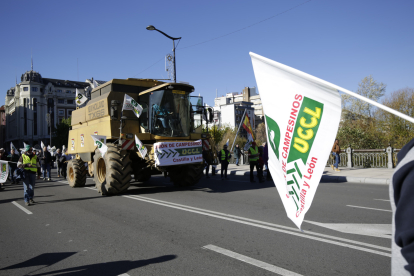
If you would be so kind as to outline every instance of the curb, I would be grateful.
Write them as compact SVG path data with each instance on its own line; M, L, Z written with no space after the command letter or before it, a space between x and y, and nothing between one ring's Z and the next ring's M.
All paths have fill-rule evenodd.
M320 182L334 182L339 183L350 182L356 184L367 184L384 185L388 185L391 183L391 179L387 178L378 178L360 177L340 176L336 176L322 175ZM232 170L232 171L228 170L228 175L239 176L248 176L250 175L250 171L237 170L237 171ZM221 169L216 169L216 174L220 174ZM258 172L254 171L254 175L258 174L256 173Z
M335 182L339 183L348 182L366 184L387 185L391 184L391 179L385 178L369 178L361 177L333 176L323 175L321 179L321 182Z

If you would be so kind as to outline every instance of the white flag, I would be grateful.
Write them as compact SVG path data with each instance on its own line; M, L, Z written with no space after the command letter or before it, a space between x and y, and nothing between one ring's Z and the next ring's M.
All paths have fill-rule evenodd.
M10 148L10 149L14 149L16 154L20 155L19 151L17 149L11 141Z
M309 210L336 136L339 124L341 112L341 99L337 89L333 88L332 84L300 71L250 52L255 76L264 110L269 148L269 168L289 218L300 228L305 214Z
M62 153L65 153L66 147L64 144L62 147Z
M7 161L0 161L0 183L4 183L6 181L9 174L9 166Z
M229 139L228 139L225 145L228 147L229 145Z
M41 145L42 151L45 146L43 142L44 141L41 141Z
M145 157L147 154L147 149L142 143L136 135L135 134L135 138L136 146L139 151L141 155L141 158L145 158Z
M122 111L125 110L130 110L134 111L134 114L139 118L141 114L143 109L141 105L137 103L134 99L126 94L125 94L123 106Z
M101 140L95 135L91 135L92 139L94 140L94 144L98 146L98 148L102 155L103 158L106 152L107 152L108 148L105 143L101 142Z
M87 100L87 98L82 92L81 94L81 90L76 88L76 96L75 100L76 104L80 106L80 105L84 104Z
M92 88L95 88L99 86L99 85L96 80L93 81L93 85L94 87Z
M244 148L245 151L248 151L251 146L252 142L254 141L253 138L250 133L247 133L247 141Z

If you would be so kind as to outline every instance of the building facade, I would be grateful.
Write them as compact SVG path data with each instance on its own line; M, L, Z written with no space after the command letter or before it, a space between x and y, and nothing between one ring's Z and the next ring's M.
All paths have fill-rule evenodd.
M22 74L21 81L7 91L5 103L6 135L4 148L9 149L11 141L18 148L23 148L23 142L33 145L40 145L42 140L45 145L50 145L51 130L49 120L54 128L62 119L66 119L70 117L72 111L76 109L75 97L77 88L89 98L92 87L92 83L47 78L43 78L40 73L36 72L33 69Z
M236 92L228 93L224 96L215 98L215 115L214 119L216 123L220 122L226 123L232 125L233 116L237 122L237 118L243 116L240 112L240 107L248 107L248 111L252 109L254 110L252 114L248 112L248 115L252 124L252 128L255 129L257 125L263 122L264 111L263 111L261 99L259 94L257 94L255 87L245 87L241 93ZM239 107L239 108L229 108L234 111L234 115L232 114L232 118L228 119L228 116L230 116L230 112L227 110L229 105L235 105ZM224 116L221 115L222 111L226 112Z

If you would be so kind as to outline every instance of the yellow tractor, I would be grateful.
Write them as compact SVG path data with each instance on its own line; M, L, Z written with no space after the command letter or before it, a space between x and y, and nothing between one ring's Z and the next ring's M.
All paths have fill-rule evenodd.
M130 185L133 174L135 181L143 182L150 179L151 175L162 174L169 177L175 186L191 186L196 184L203 175L203 169L206 164L213 165L218 165L217 151L213 141L208 133L203 132L203 119L209 117L212 121L212 110L203 107L202 96L190 96L195 87L182 83L166 83L150 79L128 79L114 79L92 90L91 99L84 108L79 108L72 112L72 129L69 133L68 152L75 157L68 162L67 171L68 182L71 187L81 187L85 185L87 173L94 178L97 190L103 195L113 195L127 190ZM158 147L172 143L179 145L194 145L190 150L179 150L184 157L175 160L184 160L186 154L192 154L195 162L179 163L175 164L163 163L160 157L171 153ZM125 93L142 106L143 110L139 118L130 110L123 110ZM106 152L103 156L90 135L98 138L108 147ZM136 147L135 136L144 144L148 152L147 156L142 156Z

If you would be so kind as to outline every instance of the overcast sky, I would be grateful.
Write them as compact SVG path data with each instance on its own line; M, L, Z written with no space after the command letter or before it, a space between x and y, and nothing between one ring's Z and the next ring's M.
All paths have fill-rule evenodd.
M0 57L0 105L4 104L6 92L25 71L30 70L30 57L33 50L34 70L40 72L43 77L83 81L92 77L99 80L110 80L114 78L166 78L164 56L172 51L172 41L157 32L146 30L146 26L153 25L173 37L182 37L177 49L177 80L188 82L195 86L196 96L200 93L208 104L213 105L217 88L219 97L227 92L241 92L245 86L256 86L249 51L253 52L295 68L353 91L357 89L359 81L370 74L378 81L387 84L387 93L406 87L414 87L414 0L375 1L354 0L342 1L329 0L217 1L33 1L5 0L0 2L0 28L1 32Z

